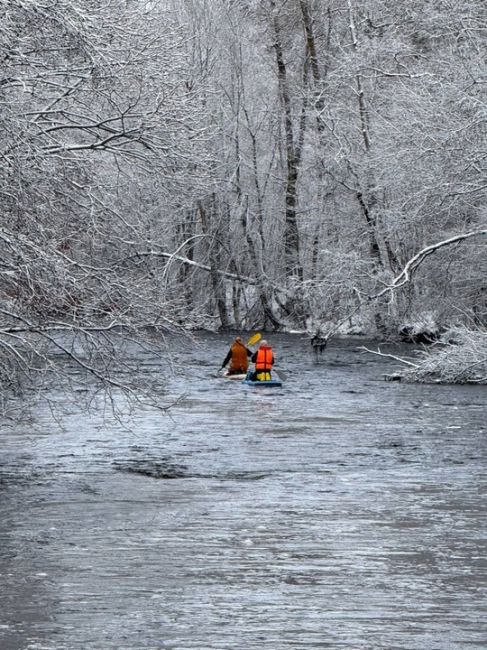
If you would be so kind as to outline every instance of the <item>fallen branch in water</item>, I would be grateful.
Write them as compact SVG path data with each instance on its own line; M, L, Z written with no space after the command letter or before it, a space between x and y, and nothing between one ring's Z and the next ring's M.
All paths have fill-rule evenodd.
M436 345L418 351L419 357L416 363L400 357L364 347L360 348L375 355L391 358L408 366L408 368L392 378L404 380L408 382L462 384L487 384L487 332L483 330L472 330L462 327L452 329L444 333Z
M419 364L416 364L412 362L392 354L388 353L384 353L380 351L380 348L376 351L370 349L362 345L359 349L363 350L372 354L379 356L393 359L407 365L415 368L419 368Z

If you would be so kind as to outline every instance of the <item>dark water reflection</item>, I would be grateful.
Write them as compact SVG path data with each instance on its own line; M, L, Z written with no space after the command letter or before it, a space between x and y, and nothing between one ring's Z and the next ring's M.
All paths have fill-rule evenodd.
M65 432L58 432L49 412L38 412L41 433L23 427L3 432L0 482L0 650L220 649L225 650L331 648L357 649L450 650L487 647L486 600L486 410L484 387L415 386L381 381L383 375L395 369L393 362L361 353L356 342L335 342L325 351L323 364L313 365L303 338L286 336L272 337L283 368L292 375L281 390L262 392L211 376L226 352L227 340L205 335L195 345L175 348L173 365L180 370L170 383L172 393L187 396L172 409L170 417L155 413L142 413L128 429L113 419L71 414ZM157 364L147 358L147 372L157 372Z

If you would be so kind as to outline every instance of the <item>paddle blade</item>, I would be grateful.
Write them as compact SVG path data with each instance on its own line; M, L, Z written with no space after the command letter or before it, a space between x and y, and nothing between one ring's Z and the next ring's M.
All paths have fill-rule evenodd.
M288 377L287 373L286 373L280 369L273 368L273 372L275 372L281 380L286 381Z
M262 337L262 334L260 333L256 333L252 337L251 336L247 342L247 345L253 345L259 341Z

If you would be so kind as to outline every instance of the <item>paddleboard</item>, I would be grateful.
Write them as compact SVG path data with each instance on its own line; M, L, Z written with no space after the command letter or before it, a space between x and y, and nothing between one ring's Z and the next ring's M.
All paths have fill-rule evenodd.
M244 384L255 387L264 387L268 388L273 387L282 387L282 383L280 380L274 379L262 381L255 381L244 378L243 382Z
M225 371L222 376L224 378L232 380L236 380L241 381L245 379L246 378L246 374L229 374L228 371Z

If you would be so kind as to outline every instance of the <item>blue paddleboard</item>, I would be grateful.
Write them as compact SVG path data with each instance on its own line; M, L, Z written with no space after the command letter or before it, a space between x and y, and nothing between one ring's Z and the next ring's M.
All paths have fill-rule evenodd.
M256 381L245 378L242 383L250 386L261 387L282 387L282 382L276 379L272 379L263 381Z

